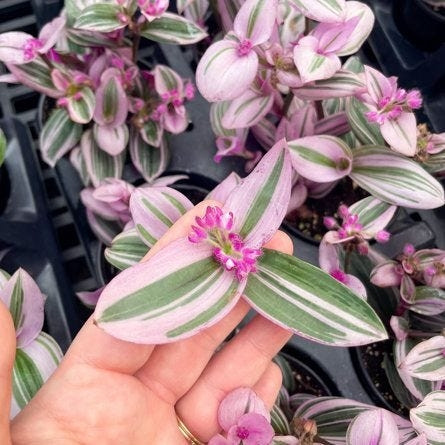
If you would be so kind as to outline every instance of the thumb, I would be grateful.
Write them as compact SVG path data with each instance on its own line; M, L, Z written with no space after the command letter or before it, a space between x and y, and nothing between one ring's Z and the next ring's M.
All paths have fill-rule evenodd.
M9 424L10 416L10 410L12 386L12 371L15 358L16 342L15 330L12 318L8 309L0 299L0 443L5 444L10 444Z

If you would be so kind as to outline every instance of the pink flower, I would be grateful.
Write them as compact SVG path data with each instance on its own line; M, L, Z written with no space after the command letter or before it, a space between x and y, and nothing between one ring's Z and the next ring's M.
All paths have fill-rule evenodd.
M274 435L274 430L266 418L259 414L255 413L247 413L238 420L237 424L231 427L227 434L228 442L234 445L244 444L245 445L269 445Z
M138 0L137 2L143 16L149 21L151 21L160 16L166 11L169 5L169 0Z

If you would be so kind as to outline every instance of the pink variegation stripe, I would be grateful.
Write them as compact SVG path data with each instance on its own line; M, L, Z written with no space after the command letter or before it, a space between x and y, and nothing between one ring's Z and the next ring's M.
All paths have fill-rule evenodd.
M383 409L376 409L367 411L366 411L358 415L351 423L348 429L346 440L348 445L372 445L376 444L383 445L393 445L398 443L399 439L398 429L392 414L390 412Z
M241 235L250 248L259 248L271 238L278 229L285 215L290 198L292 171L290 157L285 140L281 140L264 156L260 164L236 187L228 198L223 209L227 212L233 212L235 220L234 231Z
M192 245L186 237L173 242L157 253L146 262L138 264L124 271L112 280L104 290L96 307L95 315L96 323L109 334L121 339L137 343L158 344L171 342L194 335L201 330L214 324L225 316L238 301L245 284L237 281L232 273L224 270L212 259L212 248L204 243Z
M26 271L20 268L11 277L0 291L0 300L9 308L15 326L17 342L17 347L23 348L29 344L37 337L43 326L44 314L44 297L36 283Z
M168 187L146 187L144 188L139 188L131 194L130 203L130 209L133 220L138 231L143 241L150 247L165 234L170 227L184 214L194 206L184 195L179 192Z

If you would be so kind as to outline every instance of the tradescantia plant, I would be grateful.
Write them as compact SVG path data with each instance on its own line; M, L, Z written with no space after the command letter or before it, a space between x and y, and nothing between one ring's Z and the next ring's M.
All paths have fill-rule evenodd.
M292 256L269 250L263 247L277 230L285 214L290 197L291 179L291 161L285 142L281 141L270 150L253 172L226 195L226 202L209 205L204 215L196 219L196 225L192 226L188 237L176 240L156 253L147 261L130 267L119 274L103 290L97 304L94 317L97 325L113 336L138 343L165 343L188 337L215 323L231 310L241 296L262 315L300 335L325 343L340 346L368 343L386 338L386 333L379 319L368 304L347 288L320 270ZM172 222L160 211L152 210L153 214L168 224ZM173 201L175 208L184 207Z
M385 76L376 69L364 65L354 56L341 65L339 57L355 54L370 33L374 20L372 12L365 4L355 1L334 0L330 1L275 0L232 2L221 0L217 9L226 34L223 39L212 44L201 59L196 72L198 89L205 98L212 102L211 119L218 150L214 160L218 162L224 156L236 155L249 159L248 171L261 154L247 149L249 130L265 150L283 137L288 140L294 169L294 208L302 205L307 197L322 198L341 180L347 177L374 197L391 204L413 208L434 208L444 205L443 187L428 173L439 174L444 170L444 136L430 134L424 125L418 127L413 111L421 107L422 99L418 90L407 91L399 87L396 78Z
M13 371L13 379L11 413L11 418L18 414L55 370L62 359L62 352L53 338L42 331L44 319L44 304L45 298L32 278L25 270L19 269L11 276L6 272L0 269L0 299L9 309L13 320L16 333L16 341L17 347Z
M161 64L149 68L137 64L138 45L142 37L156 42L186 44L197 42L206 36L205 31L188 19L166 11L169 1L152 1L120 0L104 2L93 0L68 0L61 15L43 27L37 38L23 32L12 31L0 35L0 61L5 63L10 73L1 77L4 82L21 83L47 96L48 116L43 116L44 121L40 137L40 147L43 159L53 167L62 156L71 151L70 159L86 185L91 184L96 188L106 178L121 178L127 151L137 171L148 180L161 173L168 159L167 133L182 133L190 122L184 104L194 97L194 88L190 80L183 80L173 69Z

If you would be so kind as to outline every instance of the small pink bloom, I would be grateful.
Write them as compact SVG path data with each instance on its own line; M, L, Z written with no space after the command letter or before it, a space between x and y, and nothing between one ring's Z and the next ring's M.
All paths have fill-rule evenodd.
M407 243L409 244L405 244L403 251L403 254L407 256L410 256L414 254L415 252L415 247L411 244Z
M237 445L241 443L244 445L269 445L273 439L274 431L267 419L261 415L256 413L246 413L238 421L236 425L232 426L228 432L227 437L230 444Z
M240 42L237 48L238 56L239 54L240 57L248 55L252 49L252 44L250 40L248 39L244 39L244 40Z
M390 237L391 236L389 232L384 230L382 230L378 232L377 233L375 237L375 238L378 243L385 243L389 241Z
M332 217L324 217L323 220L323 224L324 224L326 228L330 230L335 228L338 227L337 221Z
M191 100L194 98L195 94L195 89L194 85L190 82L188 82L185 84L184 91L184 97L185 95L186 99Z
M25 61L29 61L33 59L37 56L38 52L38 50L42 48L43 44L42 40L34 38L30 38L32 39L27 40L23 47Z
M409 107L413 109L417 109L421 107L423 102L420 91L416 90L413 90L406 94L406 103Z

